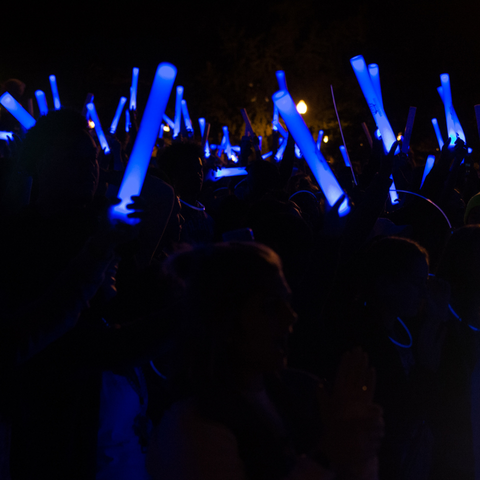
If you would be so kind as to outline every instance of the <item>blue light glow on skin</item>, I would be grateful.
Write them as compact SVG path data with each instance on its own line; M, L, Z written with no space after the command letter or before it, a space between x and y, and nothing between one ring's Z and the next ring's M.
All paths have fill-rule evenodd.
M378 98L371 78L368 72L364 57L360 55L355 57L351 58L351 64L368 105L374 118L377 127L380 131L382 140L384 145L385 152L388 153L396 139L395 135L386 116L384 109L383 111L382 103Z
M402 141L403 141L401 151L406 154L408 154L409 149L409 145L415 117L416 111L416 107L410 107L404 134Z
M438 124L438 122L436 118L433 118L431 121L434 129L437 140L439 147L440 151L441 149L442 151L444 144L440 131Z
M13 132L4 131L0 131L0 140L6 141L14 139L13 138Z
M110 132L111 134L115 134L119 121L122 112L125 105L127 101L127 97L121 97L119 103L117 107L116 112L111 125L110 128Z
M101 147L105 154L107 154L111 151L108 144L104 133L100 123L99 118L96 111L95 106L92 102L87 105L87 110L91 118L95 125L95 131L99 140Z
M177 71L175 67L168 63L163 63L158 66L153 83L129 161L119 190L118 197L121 201L118 205L112 207L110 211L110 217L113 221L119 219L127 223L133 224L138 223L139 219L131 219L126 216L132 212L125 207L132 202L131 197L139 195L141 191L152 153L167 104L175 79Z
M182 110L181 105L183 94L184 88L181 86L177 86L176 90L176 94L175 113L173 131L174 129L174 137L176 137L180 135L181 127L181 118Z
M435 162L435 158L433 155L429 155L427 158L421 183L420 186L421 189L425 180L425 179L430 172L433 167Z
M448 135L451 139L450 145L454 145L457 138L457 134L465 143L465 136L453 106L451 94L450 81L448 74L441 74L440 78L442 86L442 91L441 96L443 100L445 111L447 126Z
M283 90L288 91L286 83L285 72L280 70L278 71L276 71L276 76L280 91Z
M347 151L345 147L343 145L339 147L341 153L346 167L350 167L350 163Z
M320 152L320 149L324 133L324 131L323 130L319 130L317 140L316 146L317 144L317 148Z
M225 177L236 176L247 175L246 167L232 167L228 168L223 168L218 170L214 172L214 178L217 179Z
M27 130L34 126L36 122L34 118L24 109L22 105L18 102L6 91L0 98L0 104L7 109L26 130Z
M43 91L39 90L38 89L35 93L40 113L40 115L46 115L48 112L48 107L45 94Z
M139 69L137 68L133 68L132 73L132 84L130 90L130 96L129 109L132 110L136 110L137 104L137 97L138 83Z
M324 194L330 206L332 206L345 194L328 164L326 160L316 147L316 144L306 124L302 117L298 112L294 103L291 97L287 91L279 91L274 94L272 98L279 111L290 133L297 143L313 174ZM350 208L347 197L341 204L338 212L340 217L349 214Z
M193 132L193 128L191 120L189 114L186 101L182 98L181 104L181 108L185 123L186 129L192 132Z
M399 198L398 196L396 187L394 181L393 177L391 174L390 178L392 181L392 183L389 190L390 200L392 204L395 204L399 202Z
M55 110L59 110L61 108L61 104L58 91L55 75L50 75L49 78L54 102L54 106Z
M377 64L369 64L368 67L368 72L371 79L372 83L374 89L381 106L382 110L384 110L382 94L381 93L381 87L379 73L379 69Z

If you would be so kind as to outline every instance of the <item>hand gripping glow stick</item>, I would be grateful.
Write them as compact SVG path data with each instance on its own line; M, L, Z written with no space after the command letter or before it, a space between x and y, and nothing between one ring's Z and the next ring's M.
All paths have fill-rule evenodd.
M324 132L323 130L319 130L317 140L316 146L317 144L317 148L320 152L321 143L323 138Z
M185 123L185 124L187 131L193 132L193 128L190 116L188 110L186 101L183 98L181 101L181 108Z
M372 64L368 65L368 72L370 77L376 94L381 106L381 109L384 110L383 101L381 91L380 79L379 74L379 69L377 64Z
M38 89L35 93L40 113L40 115L46 115L48 112L48 107L45 94L43 91L39 90Z
M349 159L345 146L341 145L339 148L341 153L346 167L350 167L350 163Z
M441 134L438 124L438 122L436 118L433 118L431 121L434 129L437 140L439 147L440 151L441 149L442 151L444 144Z
M133 68L132 73L132 83L130 91L130 96L129 109L132 110L136 110L137 104L137 97L138 83L139 69L137 68Z
M416 111L416 107L410 107L406 125L404 133L402 146L401 151L406 154L408 154L411 135L413 127Z
M442 91L441 96L443 99L447 124L448 135L451 139L451 145L453 145L457 139L457 133L463 142L466 142L464 132L459 122L454 109L452 101L449 74L441 74L440 78L442 85Z
M455 110L452 105L451 111L455 132L459 133L457 132L463 131L459 121ZM438 93L445 107L443 88L442 86L436 88Z
M175 117L174 118L174 137L176 137L180 135L181 127L181 115L182 111L181 107L181 103L183 95L184 88L181 86L177 86L176 91Z
M36 122L34 118L24 109L22 105L18 102L6 91L0 98L0 104L11 113L22 126L27 130L34 126Z
M128 219L127 214L132 212L125 207L131 203L131 197L140 194L151 156L169 97L176 77L176 68L168 63L161 63L157 68L153 83L129 161L118 193L121 203L111 208L111 220L118 218L129 224L138 223L137 219Z
M225 177L236 176L247 175L246 167L231 167L227 168L223 168L218 170L214 172L214 179L217 179Z
M87 110L89 114L95 125L95 130L102 149L107 155L110 151L110 149L108 144L97 114L94 103L87 103Z
M301 115L297 112L296 107L290 95L287 91L278 91L272 97L274 102L277 106L282 117L295 141L300 147L301 151L324 194L330 206L334 205L344 193L326 160L316 147L315 142L310 132ZM349 213L350 208L347 197L340 206L339 211L339 216L344 216Z
M115 134L121 114L125 105L127 101L127 97L121 97L118 104L115 115L112 122L109 130L111 134Z
M429 155L427 158L424 170L423 176L421 181L420 188L421 189L425 180L427 176L430 172L433 167L435 162L435 158L433 155Z
M364 59L360 54L359 56L353 57L350 61L365 98L373 116L378 129L379 129L386 153L388 153L396 139L395 135L386 116L381 103L377 96Z
M282 90L288 91L286 83L285 72L280 70L278 71L276 71L277 82L278 82L280 92Z
M55 75L50 75L49 78L54 102L54 106L55 110L59 110L61 107L57 85Z
M6 141L14 139L13 138L13 132L4 131L0 131L0 140Z

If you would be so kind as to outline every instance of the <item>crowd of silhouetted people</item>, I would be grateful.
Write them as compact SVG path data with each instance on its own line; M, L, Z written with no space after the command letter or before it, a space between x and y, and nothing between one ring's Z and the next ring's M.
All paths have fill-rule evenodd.
M111 213L137 133L137 118L133 110L131 131L108 136L111 153L105 154L84 115L73 108L60 108L38 118L35 125L26 132L5 108L0 110L0 130L13 132L13 137L0 143L0 212L2 223L0 263L1 334L0 339L0 478L16 480L149 480L337 479L342 480L476 480L480 478L480 184L478 168L463 141L447 142L421 186L423 168L411 154L385 152L381 140L374 140L368 161L353 159L355 182L348 168L333 166L352 208L347 216L338 213L345 196L329 206L305 159L295 156L295 141L290 134L282 160L262 159L257 137L250 132L242 138L236 165L224 154L206 156L201 137L185 133L172 140L158 138L140 196L133 197L125 220L114 220ZM214 179L213 172L234 166L246 166L246 175ZM22 102L24 84L10 79L1 87ZM391 175L399 192L399 202L390 200Z

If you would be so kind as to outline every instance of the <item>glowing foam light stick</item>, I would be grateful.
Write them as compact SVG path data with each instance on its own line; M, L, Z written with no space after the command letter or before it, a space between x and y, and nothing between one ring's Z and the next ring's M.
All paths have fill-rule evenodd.
M184 88L181 86L177 86L176 91L176 96L175 113L173 131L174 129L174 137L176 137L180 135L181 127L181 118L182 110L181 105L183 94Z
M169 97L176 77L176 69L172 64L163 63L158 66L136 139L126 169L118 195L122 203L111 208L111 219L119 218L128 223L138 223L138 219L128 219L127 214L132 212L125 207L131 203L131 197L139 195L141 191L151 156Z
M96 111L94 103L87 103L87 110L89 114L95 125L95 130L102 149L107 155L110 151L110 149L108 144L104 133L100 123L99 118Z
M434 129L439 147L439 148L441 151L444 145L444 144L440 131L438 124L438 122L436 118L433 118L431 121Z
M423 176L421 181L420 188L422 188L424 182L427 176L430 172L433 167L435 162L435 158L433 155L429 155L427 158L424 170Z
M390 178L392 181L392 183L389 190L390 200L392 204L395 204L399 202L399 198L398 196L396 187L394 181L393 177L391 174Z
M224 177L247 175L246 167L231 167L229 168L223 168L218 170L214 172L214 178L217 179Z
M48 107L45 94L43 91L39 90L38 89L35 93L40 113L40 115L46 115L48 112Z
M352 58L350 61L365 98L373 116L378 129L379 128L385 151L388 153L396 139L395 135L386 116L382 106L382 102L378 99L372 80L369 75L365 61L361 55Z
M284 152L286 148L287 144L287 138L284 138L283 142L282 142L277 151L274 157L276 161L278 161L282 160ZM288 137L288 134L287 135Z
M453 145L457 139L457 135L465 142L465 137L464 132L459 122L454 109L452 101L449 74L441 74L440 78L442 85L442 91L441 96L443 99L447 124L448 135L451 139L451 145Z
M167 123L172 130L174 129L174 123L168 116L164 114L163 116L163 120Z
M4 131L0 131L0 140L6 141L14 139L13 138L13 132Z
M128 133L131 127L130 117L130 113L128 109L127 109L125 113L125 131Z
M222 144L224 140L224 146L225 152L228 158L231 159L232 155L231 145L229 137L229 133L228 128L227 126L224 126L223 129L224 136L222 140Z
M285 72L280 70L278 71L276 71L276 76L280 91L283 90L288 91L286 83Z
M139 69L137 68L133 68L132 73L132 83L130 91L130 96L129 109L132 110L136 110L137 102L136 100L137 98L138 83Z
M55 110L59 110L61 107L61 105L55 75L50 75L49 78L54 102L54 106Z
M272 155L273 152L269 151L271 152L268 152L262 155L262 159L264 159L264 160Z
M181 108L185 123L186 129L189 131L193 132L193 128L191 120L189 114L186 101L183 98L181 101Z
M22 126L27 130L35 125L36 121L23 107L20 103L15 100L7 91L0 98L0 104L11 113Z
M312 172L323 192L330 206L334 205L344 193L326 160L316 147L315 142L310 132L301 115L297 112L296 107L291 97L287 91L278 91L272 97L289 131L299 146ZM339 216L344 216L349 213L350 208L347 197L340 206L339 211Z
M323 130L319 130L317 140L316 146L317 144L317 148L320 152L321 143L323 138L324 132Z
M116 112L111 125L110 128L110 132L111 134L115 134L121 114L125 105L127 101L127 97L121 97L119 103L117 107Z
M278 110L278 109L275 105L274 107L274 111L272 125L273 130L278 130L279 117Z
M208 132L206 132L206 123L205 118L199 118L199 122L202 138L202 143L204 146L205 158L209 158L211 154L208 140L209 124L208 127Z
M368 66L368 72L370 77L376 94L381 106L382 110L384 109L383 105L383 101L381 91L381 87L379 73L379 69L377 64L371 64L369 65Z
M401 151L406 154L408 154L411 135L413 127L416 111L416 107L410 107L404 134L403 139L402 147Z
M350 162L347 151L345 147L346 146L341 145L339 148L343 158L345 165L345 166L350 168Z

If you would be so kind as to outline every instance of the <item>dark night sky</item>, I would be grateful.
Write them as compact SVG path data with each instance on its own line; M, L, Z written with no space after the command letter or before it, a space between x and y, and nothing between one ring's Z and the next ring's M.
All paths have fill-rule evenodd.
M109 91L113 95L128 88L132 66L139 66L147 89L156 66L163 61L173 62L178 68L177 82L184 85L208 62L219 62L220 32L228 32L230 28L241 26L254 34L269 29L275 20L274 6L280 2L247 0L230 5L205 1L187 9L186 2L181 4L160 0L153 4L144 0L132 2L119 1L77 4L76 10L71 2L56 8L43 4L31 9L27 5L2 7L2 55L0 61L0 81L13 77L21 78L32 92L39 88L49 92L48 74L56 73L62 98L67 103L82 104L86 92ZM360 52L354 43L348 48L350 55L363 54L367 62L379 64L385 108L389 115L406 116L410 105L417 106L416 124L427 125L432 116L442 116L442 106L436 92L440 73L450 73L453 99L459 117L465 129L474 135L472 146L478 145L473 105L480 103L479 30L480 6L473 2L436 2L408 1L395 4L380 1L356 2L298 0L286 3L293 13L301 12L306 23L315 19L321 28L327 28L344 19L360 17L366 37ZM349 69L348 58L338 59L348 75Z

